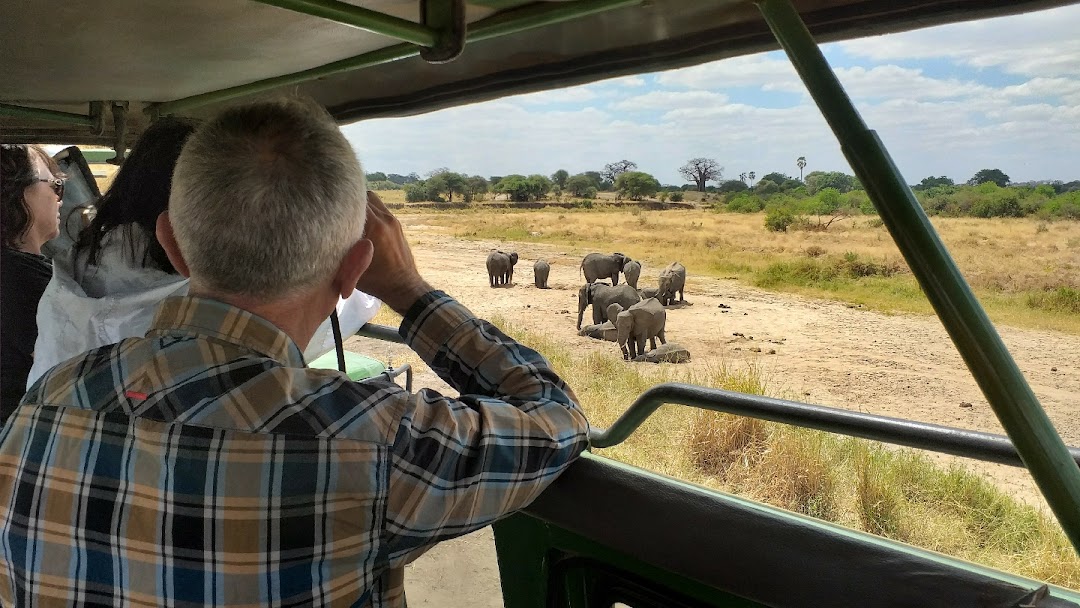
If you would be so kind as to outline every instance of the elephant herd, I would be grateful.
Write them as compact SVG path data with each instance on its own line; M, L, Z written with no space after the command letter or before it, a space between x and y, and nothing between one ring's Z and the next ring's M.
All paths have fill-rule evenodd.
M625 360L659 360L682 361L690 358L686 351L674 345L667 346L665 331L667 312L665 307L675 302L676 294L679 302L685 302L684 293L687 268L675 261L660 272L657 287L638 288L642 264L617 251L611 254L591 253L585 256L578 269L585 279L585 284L579 289L577 325L578 334L617 342ZM512 285L514 268L519 260L518 253L493 250L488 255L486 265L490 288ZM534 264L534 286L547 290L551 264L540 258ZM582 328L584 310L592 305L592 324ZM652 349L651 357L646 357L646 343ZM626 283L619 285L620 274ZM663 345L658 349L656 339Z

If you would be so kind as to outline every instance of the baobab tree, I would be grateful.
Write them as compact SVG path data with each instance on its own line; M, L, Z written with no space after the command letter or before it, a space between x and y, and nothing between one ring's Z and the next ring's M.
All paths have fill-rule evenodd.
M807 164L806 158L803 156L799 156L796 163L800 171L800 181L803 181L803 171Z
M699 192L705 192L707 181L719 181L722 176L723 168L713 159L700 157L691 159L679 169L680 174L686 179L694 181Z
M618 161L605 165L604 169L600 172L604 179L613 183L617 180L618 176L625 172L637 169L637 165L634 161L624 160Z

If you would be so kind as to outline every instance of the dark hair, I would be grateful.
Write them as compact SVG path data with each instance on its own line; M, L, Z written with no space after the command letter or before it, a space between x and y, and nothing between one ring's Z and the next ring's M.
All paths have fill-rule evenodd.
M126 227L131 230L141 230L146 237L147 246L140 263L144 267L155 267L169 273L176 273L155 235L157 217L167 209L171 188L172 174L184 143L195 130L195 123L186 119L166 117L156 121L142 134L116 174L109 188L96 203L96 214L90 225L81 231L75 246L75 260L83 251L87 252L86 264L98 264L102 241L115 228ZM138 255L134 239L128 239L132 260Z
M23 238L29 231L33 224L33 218L24 196L25 189L37 183L38 176L33 164L33 154L37 154L55 176L63 177L57 164L43 149L35 145L21 145L5 144L0 147L0 236L3 246L18 248Z

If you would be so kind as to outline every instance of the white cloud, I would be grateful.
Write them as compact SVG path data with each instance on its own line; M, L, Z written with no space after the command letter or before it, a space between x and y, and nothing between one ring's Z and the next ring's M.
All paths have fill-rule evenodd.
M676 108L706 108L713 107L727 103L729 97L725 94L707 91L654 91L619 102L613 105L611 109L624 111L659 110L670 110Z
M960 23L895 35L875 37L837 43L847 54L882 61L909 59L949 58L971 67L980 68L997 67L1008 73L1044 77L1080 75L1080 36L1076 36L1080 25L1080 5L995 19Z
M658 81L661 85L700 89L722 89L744 87L757 88L764 91L787 92L803 92L805 89L790 62L782 58L777 58L771 54L745 56L662 73L658 76Z
M869 69L860 66L836 69L836 74L848 93L854 98L903 98L916 99L939 98L952 98L986 94L992 90L988 87L974 82L953 79L945 80L924 76L922 70L891 65L881 65Z

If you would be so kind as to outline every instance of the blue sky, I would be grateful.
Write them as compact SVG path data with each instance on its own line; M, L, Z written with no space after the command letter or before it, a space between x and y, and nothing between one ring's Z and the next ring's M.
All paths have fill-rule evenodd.
M343 128L368 171L424 174L439 167L482 176L600 170L605 163L627 158L665 183L684 184L677 170L689 157L714 157L724 168L725 179L753 170L759 176L775 171L797 176L796 157L807 157L807 170L851 171L835 140L782 52L770 52L669 71L612 79L575 87L511 97L405 118L364 121ZM1000 168L1016 181L1080 178L1080 4L1013 17L958 24L825 45L823 50L869 126L880 134L909 183L930 175L945 175L962 182L982 168Z

